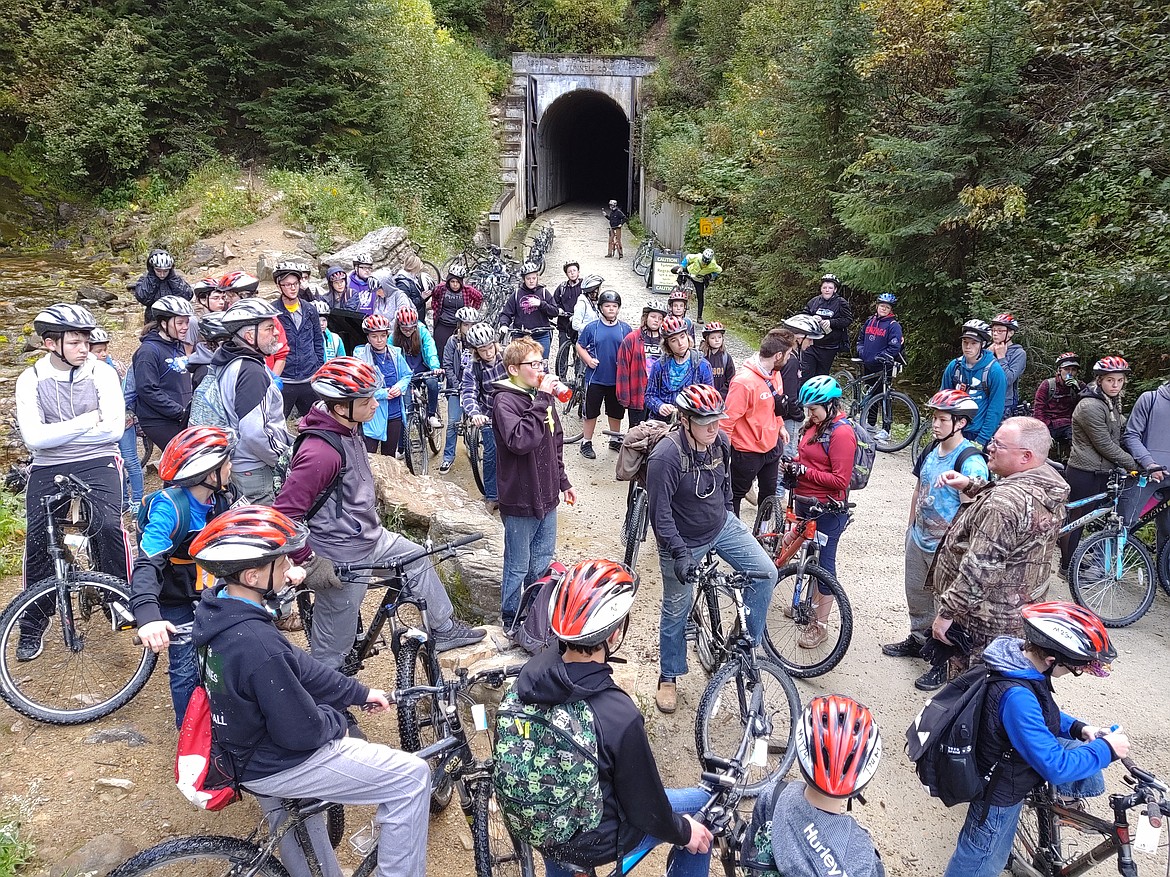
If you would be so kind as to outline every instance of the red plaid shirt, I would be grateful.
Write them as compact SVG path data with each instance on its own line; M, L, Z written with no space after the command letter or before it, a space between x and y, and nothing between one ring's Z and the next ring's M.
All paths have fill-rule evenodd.
M619 347L617 358L617 376L616 393L619 401L624 407L639 410L644 408L648 377L642 332L640 328L629 333Z

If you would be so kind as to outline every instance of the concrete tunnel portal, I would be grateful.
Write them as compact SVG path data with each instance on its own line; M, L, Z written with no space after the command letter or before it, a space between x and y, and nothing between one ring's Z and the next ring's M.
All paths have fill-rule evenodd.
M537 132L538 153L537 162L539 209L544 210L569 201L594 202L602 205L612 197L627 210L632 206L627 203L630 189L630 124L623 109L608 95L595 90L573 90L556 99L543 114Z

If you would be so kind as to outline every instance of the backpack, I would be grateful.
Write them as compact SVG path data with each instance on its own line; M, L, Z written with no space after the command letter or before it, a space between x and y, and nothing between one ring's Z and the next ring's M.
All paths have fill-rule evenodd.
M335 499L339 515L341 511L343 502L342 490L343 480L347 470L345 453L339 435L331 431L311 428L307 428L301 431L294 440L290 448L282 454L274 468L274 493L278 493L287 477L291 462L306 437L313 435L324 439L339 456L341 461L341 467L334 479L320 494L306 512L302 520L307 523L325 504L332 495Z
M963 375L961 365L962 357L958 357L953 362L953 368L951 374L951 379L953 388L965 388L966 392L970 393L970 388L963 379ZM985 388L992 367L995 363L994 359L985 366L980 376L980 386Z
M511 640L533 656L543 651L556 641L551 628L549 606L552 590L564 577L566 570L563 564L553 560L542 576L523 588L515 621L507 633Z
M781 877L775 860L772 839L772 825L778 796L788 784L785 780L780 780L765 788L756 800L741 846L739 864L748 873L757 877Z
M869 427L850 418L846 417L833 422L818 440L823 445L826 455L828 455L832 432L840 425L845 425L851 428L856 438L855 452L850 482L847 489L850 491L863 489L868 485L876 459L877 448L874 434Z
M629 430L624 437L616 465L616 480L645 482L647 461L651 453L660 440L669 435L679 448L682 475L688 473L692 463L690 454L686 453L681 440L681 430L678 425L656 420L647 420ZM725 443L718 443L723 453L719 463L712 462L704 465L702 468L713 469L720 465L725 465L730 475L730 453Z
M931 796L939 798L947 807L982 799L1004 758L998 758L987 772L980 772L975 754L991 671L985 665L976 665L950 682L929 699L906 731L906 751L921 782Z
M227 368L209 365L206 375L193 392L189 417L189 425L194 426L208 425L228 428L229 424L219 384L220 378Z
M161 489L146 495L138 510L136 517L136 530L139 543L155 504L164 498L172 504L176 511L176 524L171 533L172 545L179 545L190 531L190 506L183 487L176 486ZM227 493L217 493L213 495L213 503L207 518L207 523L228 509L231 504L231 487ZM195 563L195 576L194 587L197 593L213 587L216 577L206 572L199 564ZM179 564L193 563L193 561L181 560L172 557L169 562Z
M955 471L962 472L962 467L968 460L977 455L983 457L986 463L986 457L979 448L973 445L968 445L961 451L956 460L953 467ZM913 468L913 473L916 478L920 476L921 470L928 455L936 450L940 444L940 440L933 440L917 459Z
M598 740L592 707L584 700L546 706L521 703L514 689L506 694L496 714L495 770L493 780L505 823L516 839L539 849L557 848L582 833L597 828L602 820L604 803L599 777Z

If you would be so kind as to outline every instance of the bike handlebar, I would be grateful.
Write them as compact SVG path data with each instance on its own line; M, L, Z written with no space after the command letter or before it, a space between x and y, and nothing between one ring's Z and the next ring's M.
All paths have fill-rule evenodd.
M63 486L67 484L84 494L88 494L92 491L87 484L75 475L70 473L59 474L54 476L54 483Z
M831 500L820 500L816 498L798 495L794 495L794 501L811 506L810 513L815 514L820 514L828 512L840 512L847 511L856 507L856 503L845 501Z
M193 622L188 622L180 625L175 625L175 633L170 636L170 645L186 645L192 642ZM144 645L140 637L136 634L132 639L133 644L140 646Z
M424 557L451 552L484 538L483 533L474 533L437 546L420 548L419 550L395 559L389 564L335 564L335 569L338 574L363 573L369 573L383 571L396 572L401 570Z

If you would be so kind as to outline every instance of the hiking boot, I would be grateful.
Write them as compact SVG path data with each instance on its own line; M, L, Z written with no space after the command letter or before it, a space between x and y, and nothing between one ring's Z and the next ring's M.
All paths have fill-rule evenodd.
M665 714L673 714L677 708L677 685L675 681L671 680L663 680L659 682L655 700L656 705L659 711Z
M481 629L473 628L454 618L450 627L443 631L435 631L433 635L436 652L444 652L449 650L474 644L482 640L487 633Z
M932 666L932 667L915 680L914 684L917 689L921 691L934 691L944 686L948 680L947 664Z
M438 470L440 474L445 474L449 472L453 465L454 461L452 460L444 460L440 466L439 470Z
M800 648L807 649L813 649L824 643L828 637L828 632L827 625L820 622L814 621L807 626L798 639L797 643Z
M584 458L592 460L596 458L596 454L591 441L582 441L580 448L580 453Z
M16 659L20 662L29 662L40 656L43 651L44 640L48 627L39 632L33 631L21 631L16 651Z
M923 644L916 639L912 634L904 640L896 643L882 645L881 650L883 654L890 657L912 657L917 658L921 657L922 648Z
M620 452L622 448L622 441L618 439L610 439L608 444L610 450Z

